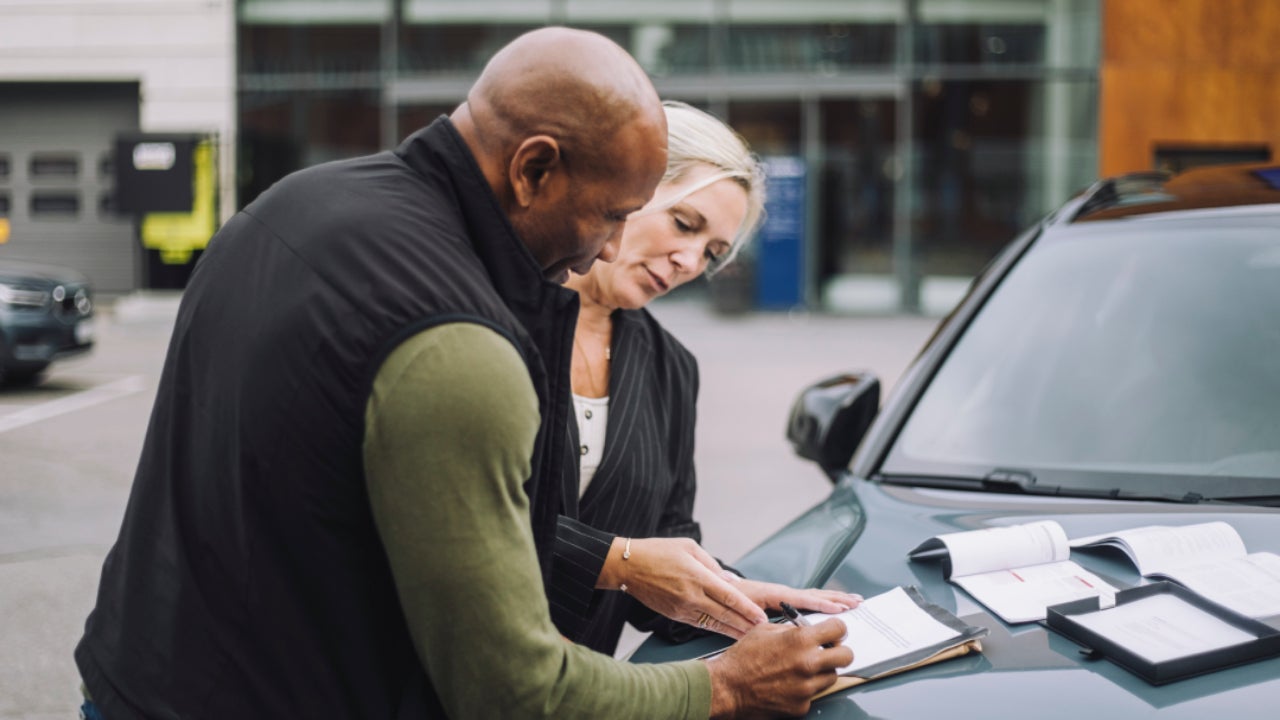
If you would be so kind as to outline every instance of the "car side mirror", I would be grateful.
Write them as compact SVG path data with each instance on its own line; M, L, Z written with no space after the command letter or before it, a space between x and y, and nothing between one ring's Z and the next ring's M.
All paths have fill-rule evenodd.
M797 398L792 407L787 427L787 436L799 456L817 462L835 483L837 471L847 468L853 454L878 413L880 398L880 381L872 372L853 372L835 376L809 386Z

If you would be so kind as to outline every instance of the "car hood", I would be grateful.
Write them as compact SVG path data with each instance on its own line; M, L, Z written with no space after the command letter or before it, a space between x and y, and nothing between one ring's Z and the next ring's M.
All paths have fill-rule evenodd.
M1232 506L1078 500L921 489L853 480L845 482L864 518L860 534L826 585L871 596L900 585L915 585L930 599L970 623L990 629L981 655L968 656L869 683L814 703L810 718L879 718L924 717L943 712L950 718L1128 718L1153 713L1163 718L1272 718L1280 691L1280 657L1155 687L1107 660L1088 660L1077 645L1037 623L1005 624L945 578L939 561L908 561L908 553L926 539L943 533L1051 519L1059 522L1071 538L1148 525L1181 525L1222 519L1238 529L1249 551L1280 551L1280 510ZM1129 560L1117 552L1076 550L1071 558L1121 588L1142 583ZM723 643L704 638L678 647L652 639L632 656L635 661L655 661L694 656ZM765 543L797 541L780 534ZM1280 618L1267 621L1280 628Z
M38 280L54 283L77 284L83 284L87 282L87 278L82 274L70 268L22 261L0 260L0 281Z

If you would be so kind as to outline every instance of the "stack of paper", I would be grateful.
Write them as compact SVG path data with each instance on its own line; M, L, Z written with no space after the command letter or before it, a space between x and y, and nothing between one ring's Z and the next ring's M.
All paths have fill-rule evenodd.
M857 608L837 614L813 614L808 616L810 622L820 622L827 618L838 618L846 625L847 633L844 644L854 651L854 663L839 670L840 679L818 697L872 680L981 650L978 639L986 635L987 629L966 624L947 610L928 601L913 587L899 587L863 601Z

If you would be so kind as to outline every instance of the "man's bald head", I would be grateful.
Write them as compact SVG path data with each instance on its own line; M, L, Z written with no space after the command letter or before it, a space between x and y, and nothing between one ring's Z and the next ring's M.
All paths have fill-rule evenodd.
M499 51L489 62L467 96L468 104L481 130L496 134L515 133L522 135L541 132L567 137L612 134L625 123L642 120L664 124L659 98L646 74L626 51L604 36L585 31L554 27L528 32Z
M516 229L549 276L561 276L566 268L584 270L597 255L608 261L616 250L615 236L622 228L621 218L614 218L617 231L607 232L591 220L593 212L602 218L639 209L650 197L666 166L666 124L659 97L642 68L619 45L596 33L555 27L527 32L498 52L489 62L462 104L452 117ZM581 217L552 217L571 211ZM569 236L547 237L568 230ZM562 227L572 220L577 228Z

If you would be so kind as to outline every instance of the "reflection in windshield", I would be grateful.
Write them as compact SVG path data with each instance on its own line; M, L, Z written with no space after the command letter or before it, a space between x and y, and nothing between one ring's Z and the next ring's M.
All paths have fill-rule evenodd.
M1066 234L1033 250L992 297L941 368L903 430L894 454L914 462L1036 469L1104 470L1185 475L1221 475L1280 478L1280 233L1274 228L1221 227L1152 232L1149 227L1100 238L1096 233Z

